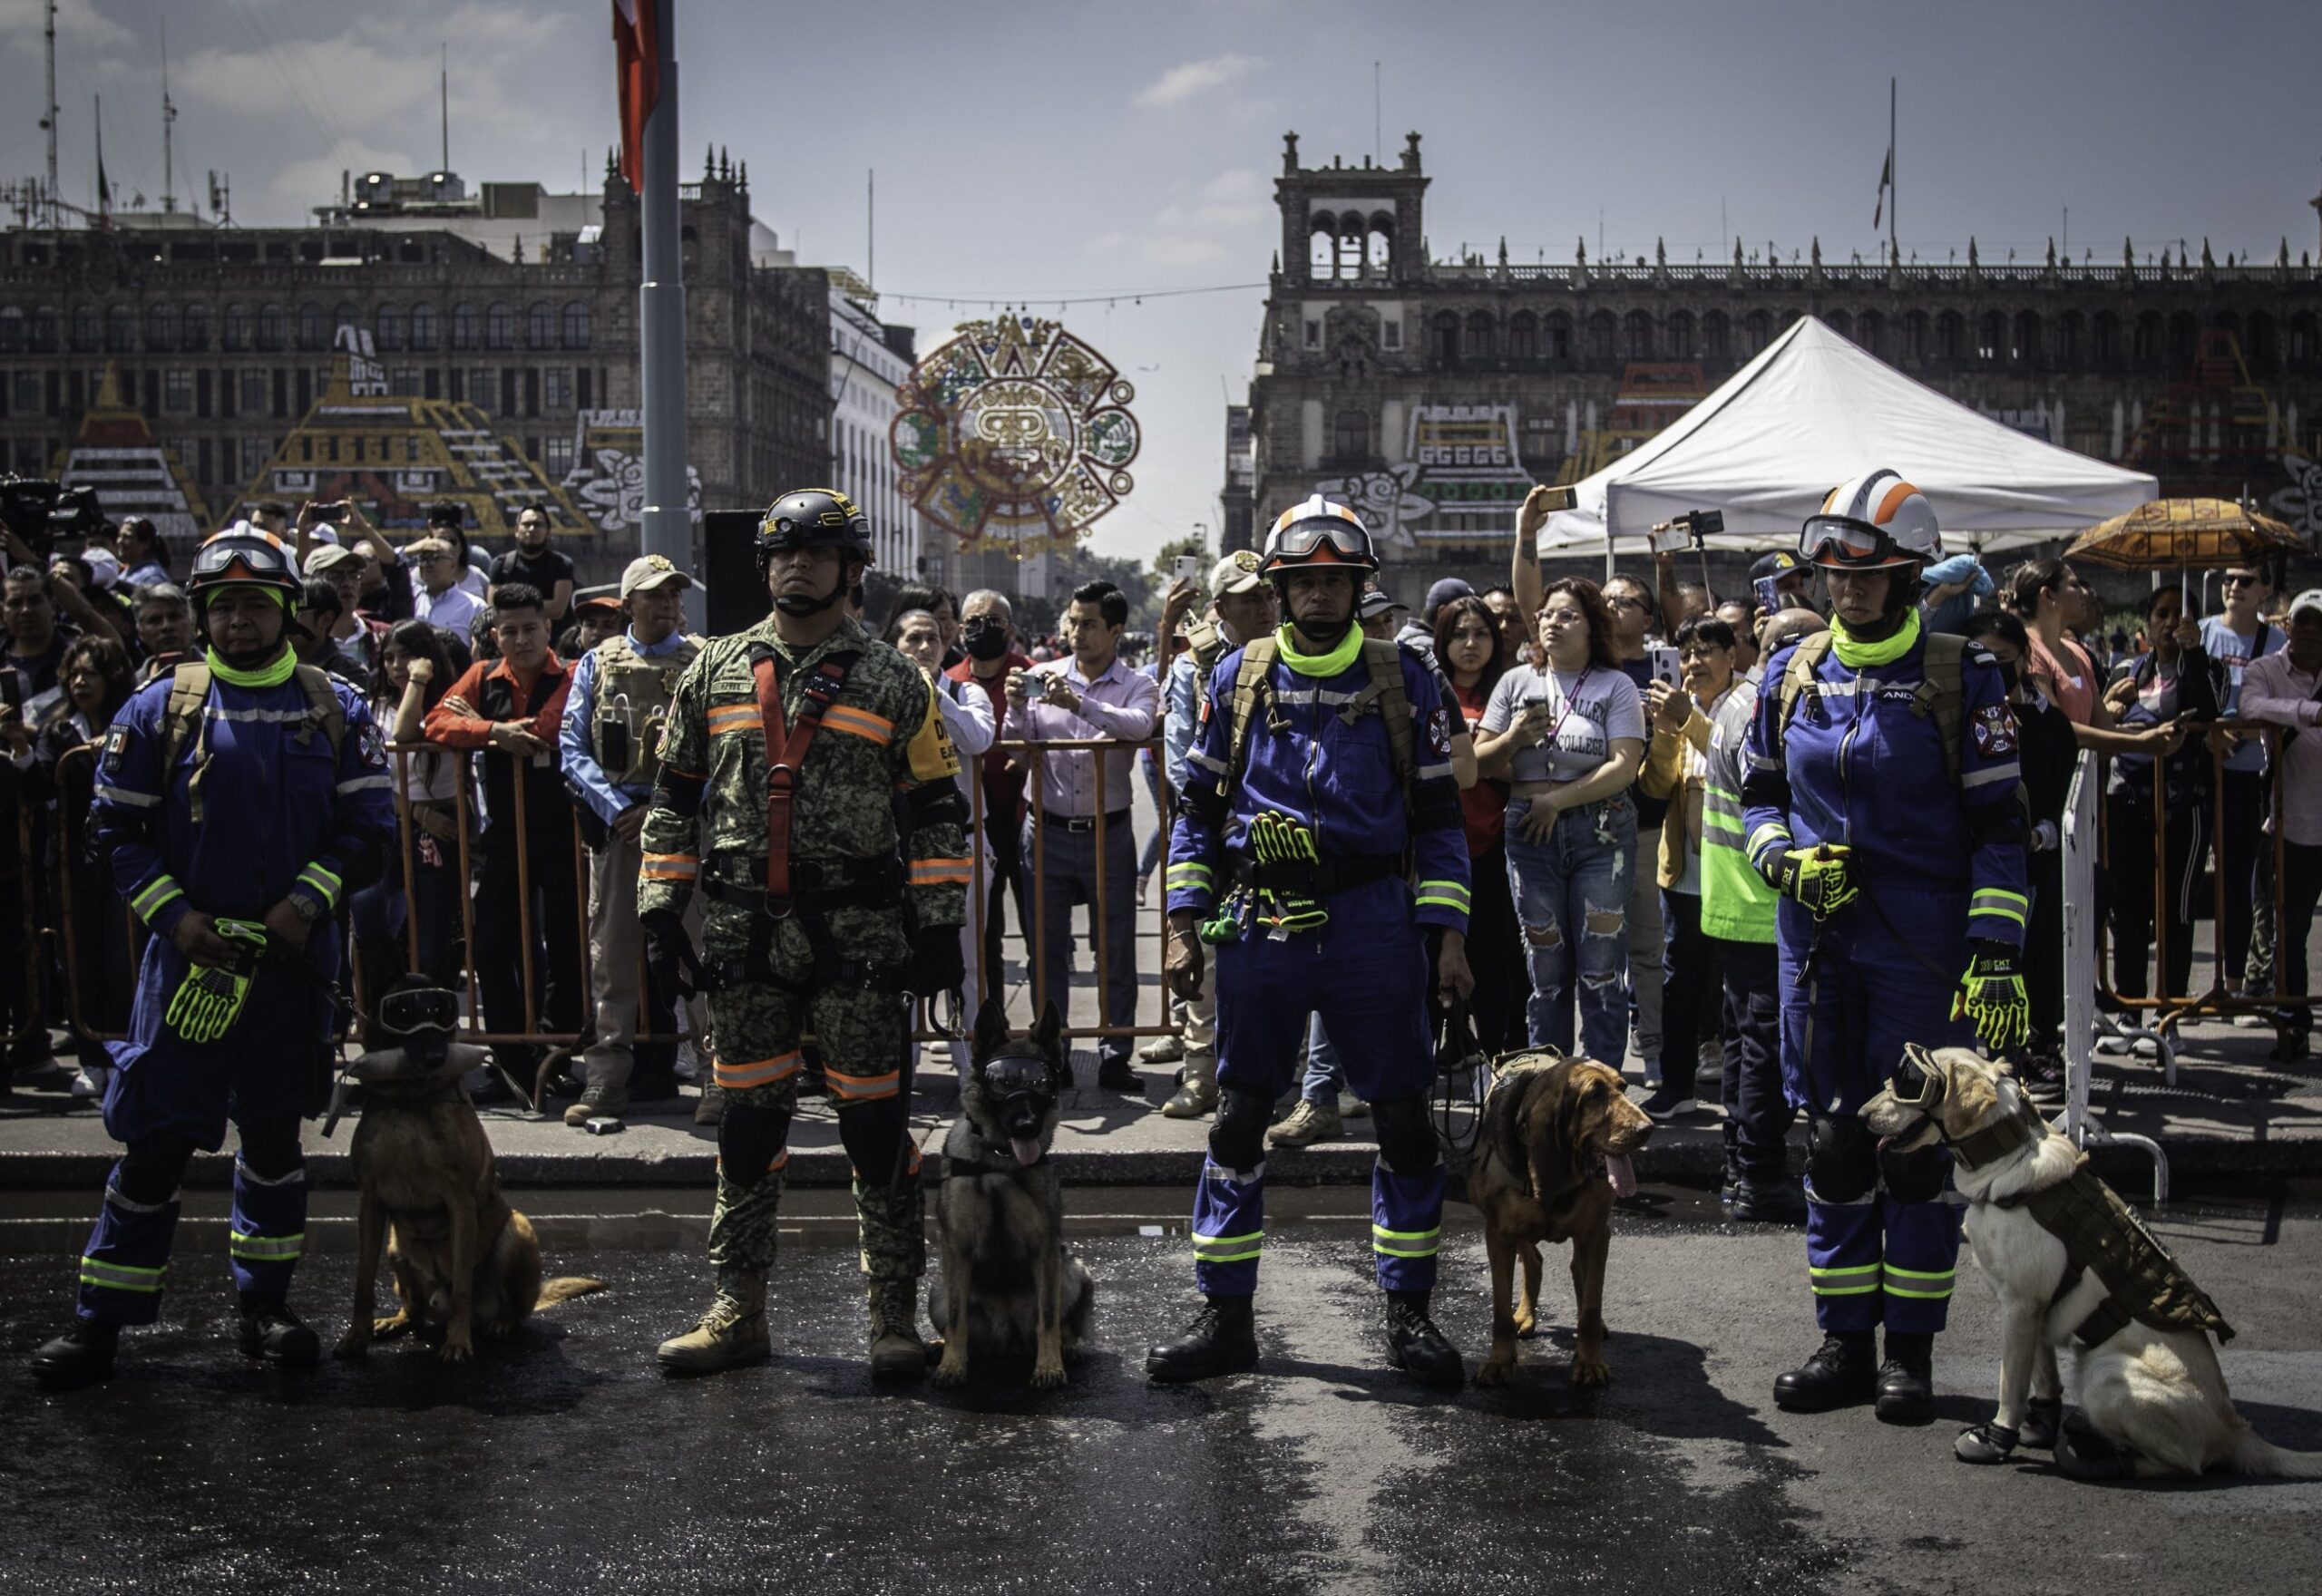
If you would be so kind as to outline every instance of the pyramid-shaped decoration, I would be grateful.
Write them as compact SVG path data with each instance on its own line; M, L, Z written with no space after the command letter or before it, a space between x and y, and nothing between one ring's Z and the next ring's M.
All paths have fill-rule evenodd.
M243 489L243 504L269 498L289 502L353 499L382 528L421 528L430 507L451 501L463 505L470 537L484 540L512 538L516 515L529 507L544 511L567 552L581 559L601 530L579 511L562 485L551 480L494 427L491 414L477 404L389 394L366 329L340 326L327 385L259 476Z
M107 362L93 405L87 411L58 468L58 480L69 487L94 487L103 513L114 522L132 516L151 519L167 542L181 550L195 545L209 530L208 514L198 489L173 454L158 442L144 415L122 399L119 362Z

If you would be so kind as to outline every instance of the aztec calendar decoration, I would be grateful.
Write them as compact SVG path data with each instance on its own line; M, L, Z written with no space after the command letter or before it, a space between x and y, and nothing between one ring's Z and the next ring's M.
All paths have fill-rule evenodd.
M1055 322L1023 316L966 324L916 366L899 392L890 440L906 498L967 545L990 544L1020 555L1071 546L1134 486L1127 470L1141 447L1138 425L1127 409L1135 388L1095 349Z

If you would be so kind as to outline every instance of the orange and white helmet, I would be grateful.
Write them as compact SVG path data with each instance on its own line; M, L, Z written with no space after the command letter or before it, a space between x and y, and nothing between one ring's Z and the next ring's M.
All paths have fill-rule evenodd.
M1339 566L1376 573L1381 565L1366 529L1353 509L1316 493L1280 513L1267 539L1259 574L1271 578L1302 566Z
M1848 481L1830 491L1818 513L1804 521L1799 543L1800 555L1810 563L1827 568L1862 569L1925 565L1941 558L1941 540L1935 511L1922 492L1891 469L1879 468Z

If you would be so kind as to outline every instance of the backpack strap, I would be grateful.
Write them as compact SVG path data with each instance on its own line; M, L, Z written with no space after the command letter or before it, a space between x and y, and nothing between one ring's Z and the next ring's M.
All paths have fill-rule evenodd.
M1961 778L1965 726L1962 661L1967 639L1956 634L1931 633L1925 636L1921 682L1913 693L1912 710L1918 718L1933 718L1941 737L1947 779L1956 789Z
M1408 810L1413 796L1417 768L1413 715L1401 666L1402 647L1390 640L1365 637L1361 653L1370 676L1368 694L1375 696L1389 740L1392 771Z
M343 745L346 730L346 714L328 674L318 667L302 664L295 668L295 676L307 702L307 717L294 739L302 746L309 743L315 732L319 729L325 735L335 762Z
M197 824L204 818L200 787L210 757L206 706L212 684L212 671L205 662L189 661L174 667L170 693L164 708L161 731L161 768L164 789L190 742L194 747L194 766L188 786L190 822Z
M1777 732L1783 735L1797 714L1801 698L1813 697L1819 700L1816 673L1833 643L1832 634L1822 630L1801 638L1795 647L1780 686Z
M804 763L827 711L836 703L859 655L852 650L835 650L820 659L804 682L798 715L786 725L774 650L754 646L751 659L767 770L767 854L766 890L768 912L778 917L790 912L793 897L790 847L793 801L798 789Z
M1267 694L1271 671L1279 656L1279 638L1270 635L1252 640L1243 647L1228 707L1229 735L1225 776L1220 783L1220 798L1229 797L1244 767L1251 727Z

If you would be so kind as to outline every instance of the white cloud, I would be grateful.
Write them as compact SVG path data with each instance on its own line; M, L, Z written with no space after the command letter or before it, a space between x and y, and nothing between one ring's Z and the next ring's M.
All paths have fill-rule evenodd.
M136 38L130 29L98 13L93 0L61 0L56 18L60 51L77 46L118 47L132 44ZM0 37L7 37L19 50L35 54L44 49L45 0L0 0Z
M1135 266L1178 268L1210 265L1226 258L1225 247L1215 239L1170 232L1146 233L1112 230L1090 239L1086 248L1088 254L1103 258L1125 260Z
M1231 53L1172 67L1135 96L1135 104L1152 110L1176 106L1214 89L1223 87L1252 73L1263 63L1255 57Z
M275 171L268 186L268 194L300 220L307 221L311 206L338 199L342 173L383 170L400 173L419 170L422 165L406 150L380 148L358 138L342 138L326 152L292 162Z

